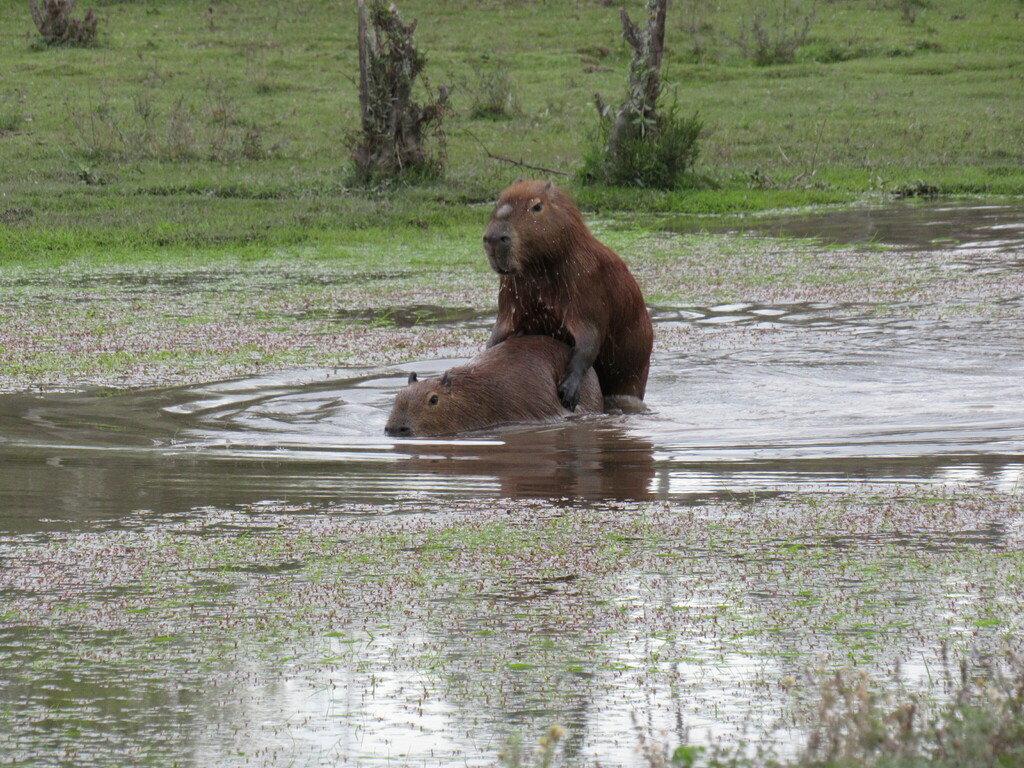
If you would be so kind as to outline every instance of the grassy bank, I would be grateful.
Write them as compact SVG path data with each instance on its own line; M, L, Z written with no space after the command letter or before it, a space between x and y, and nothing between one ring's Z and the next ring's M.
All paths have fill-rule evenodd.
M348 134L357 126L355 16L348 3L108 2L99 5L100 41L88 49L39 46L25 3L3 0L0 9L0 154L0 264L60 262L84 257L142 260L235 254L267 257L299 248L342 245L358 229L387 244L395 232L477 228L497 190L524 170L488 157L493 154L573 174L595 120L593 93L615 101L624 86L628 58L614 9L599 2L445 3L429 0L403 2L404 17L418 20L417 39L429 59L426 77L451 91L446 176L430 186L383 191L355 188L348 183ZM751 61L755 6L731 0L712 10L681 2L670 9L666 77L685 112L699 113L706 126L696 189L671 193L573 187L582 205L594 213L615 210L741 212L790 205L847 201L894 190L936 189L943 193L1019 194L1024 191L1024 128L1019 97L1024 94L1024 55L1018 47L1021 7L1017 0L995 0L967 6L957 0L910 3L788 5L790 17L764 16L762 31L783 41L810 22L792 63L757 66ZM494 92L511 96L512 109L501 119L473 116ZM625 3L638 18L642 3Z

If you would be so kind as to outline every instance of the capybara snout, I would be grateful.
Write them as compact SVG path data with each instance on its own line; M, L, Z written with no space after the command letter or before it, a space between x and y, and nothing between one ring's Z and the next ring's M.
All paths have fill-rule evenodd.
M506 275L516 271L513 244L513 231L507 222L507 214L499 215L503 213L500 208L492 218L486 228L483 236L484 248L491 269L499 274Z
M450 369L443 376L420 380L414 373L409 376L408 385L397 394L384 432L391 437L417 437L446 435L482 429L502 424L555 421L572 415L559 400L557 384L571 352L567 345L545 336L516 336L485 350L466 364ZM589 369L581 387L581 401L576 413L585 414L602 412L603 400L596 373Z
M451 380L448 371L440 378L420 381L414 371L408 377L407 386L396 399L385 428L385 435L396 437L411 437L436 428L443 428L443 422L449 418L446 414L448 408L442 402L442 395L448 397L451 393ZM430 434L440 434L435 431Z

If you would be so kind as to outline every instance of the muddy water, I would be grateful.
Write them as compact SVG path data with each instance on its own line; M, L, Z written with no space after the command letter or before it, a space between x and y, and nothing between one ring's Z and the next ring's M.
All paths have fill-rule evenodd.
M0 396L0 558L6 614L0 626L0 695L9 714L0 724L11 765L181 765L491 764L510 723L530 737L554 719L571 727L570 763L631 761L636 743L631 715L640 712L649 733L700 729L705 744L751 729L752 740L792 741L776 691L780 677L799 675L795 659L848 659L884 665L900 654L913 674L931 675L939 640L978 635L1008 619L981 609L1006 599L1001 591L965 553L1019 551L1019 522L954 519L952 530L901 520L890 539L873 527L810 541L814 558L779 564L779 548L806 530L777 531L771 515L744 521L736 541L772 542L765 551L705 542L671 526L697 515L723 527L733 513L715 512L714 500L898 485L1013 491L1024 486L1024 327L1017 313L933 313L853 305L733 305L655 309L658 332L693 334L692 352L654 354L646 415L596 417L558 425L507 428L450 440L393 440L382 435L389 402L410 370L432 375L458 361L428 359L402 368L301 372L158 391L27 394ZM523 536L571 508L586 518L563 546L584 558L490 576L487 563L459 564L477 545L426 546L416 527L454 516L468 532L491 510ZM1018 269L1024 234L978 209L973 230L934 206L916 242L946 242L970 268ZM625 571L587 578L607 541L586 537L606 528L637 559ZM614 527L667 508L663 548L653 554L642 549L652 536ZM828 619L794 621L793 594L828 607ZM414 307L401 322L475 322L471 312L438 316ZM397 536L392 563L361 540ZM894 221L865 235L876 242L905 230ZM883 621L860 605L873 601L895 606ZM827 227L792 221L776 225L789 234ZM426 558L437 549L454 558L431 566ZM878 572L902 575L876 584Z
M947 250L964 258L959 264L970 267L984 266L989 256L1011 257L1005 268L1024 266L1024 224L1019 205L1002 203L990 204L967 201L924 205L911 203L888 207L873 207L809 212L801 215L767 216L750 219L740 227L729 227L727 231L751 231L778 236L809 238L832 244L867 244L876 243L918 250L937 249Z
M1004 491L1020 486L1024 467L1024 329L1016 319L904 319L874 316L864 307L818 305L770 306L741 304L656 312L658 328L703 326L697 333L716 334L725 326L746 329L739 341L709 352L655 355L649 387L650 413L637 416L603 416L560 425L508 428L452 440L393 440L382 435L387 408L408 373L402 370L297 373L188 388L133 393L24 395L0 397L0 501L5 529L36 529L41 518L57 521L110 518L142 508L163 512L271 499L294 503L344 499L362 503L390 503L420 496L666 500L718 494L832 489L860 483L968 483ZM440 372L457 360L427 360L406 367L425 375Z

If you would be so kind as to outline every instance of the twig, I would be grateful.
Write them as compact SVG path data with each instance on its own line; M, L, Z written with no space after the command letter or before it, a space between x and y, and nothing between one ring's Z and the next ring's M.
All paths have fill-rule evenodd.
M548 174L552 174L564 176L570 176L568 172L563 171L530 164L494 154L483 143L478 137L471 132L467 131L468 135L476 141L482 148L489 158L508 163L521 167L537 171Z
M812 155L810 173L813 175L816 169L816 160L826 122L826 118L823 118L819 125L818 135L817 135Z

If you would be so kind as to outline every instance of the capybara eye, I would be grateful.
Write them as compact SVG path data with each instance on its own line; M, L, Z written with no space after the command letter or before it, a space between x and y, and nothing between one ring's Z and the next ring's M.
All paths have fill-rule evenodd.
M428 402L429 405L434 406L438 404L439 399L437 394L433 394L430 398Z
M539 202L532 206L531 210L534 212L539 212L543 209L543 204Z

